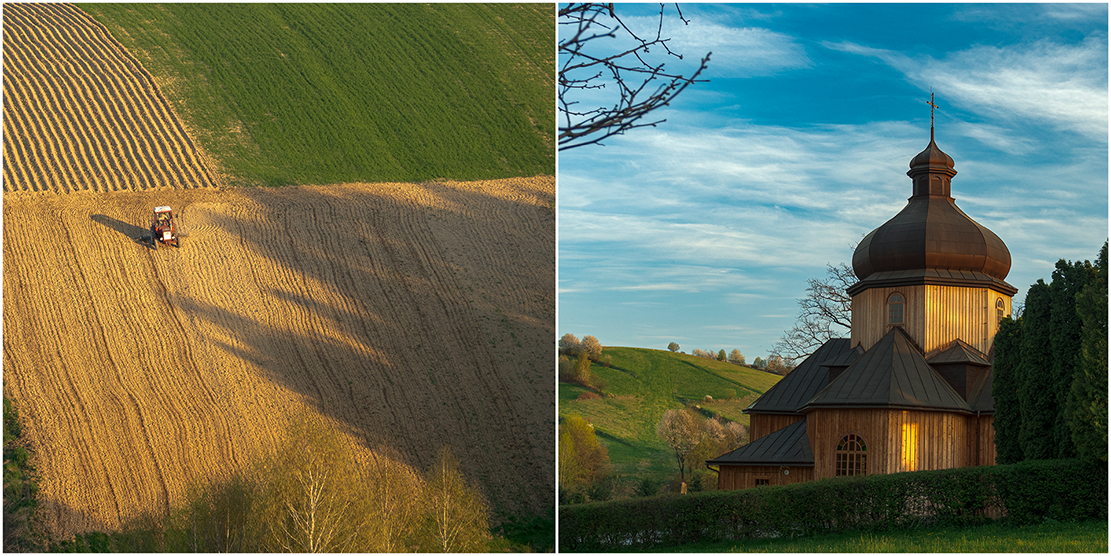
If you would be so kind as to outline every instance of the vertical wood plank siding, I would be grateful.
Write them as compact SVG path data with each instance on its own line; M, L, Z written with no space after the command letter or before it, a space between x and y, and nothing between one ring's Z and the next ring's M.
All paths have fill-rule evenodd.
M867 351L888 332L887 313L887 300L892 293L899 292L906 298L904 328L926 353L944 346L955 339L960 339L986 354L990 352L994 336L998 326L995 304L998 299L1004 299L1004 314L1010 315L1012 304L1010 297L986 288L951 286L920 285L885 288L873 288L859 293L852 299L852 319L851 346L859 344Z
M770 485L788 484L835 477L836 447L841 438L850 433L859 434L866 444L868 455L866 474L887 474L901 472L945 469L970 466L995 465L996 457L992 415L975 416L956 413L886 409L817 409L807 413L807 434L815 460L814 467L789 467L790 475L782 476L783 467L769 466L721 465L717 484L720 490L753 488L757 479L768 479Z
M719 470L718 485L718 490L731 490L751 488L756 487L755 480L760 479L769 480L768 485L773 486L808 482L813 480L813 468L807 467L753 466L727 465L721 465ZM782 469L790 470L788 475L783 474Z
M867 474L885 474L909 471L932 470L978 465L976 450L985 450L982 435L983 425L977 426L976 417L956 413L883 409L816 409L807 415L807 433L815 459L814 478L819 479L835 476L836 445L846 434L855 433L863 438L868 451Z
M750 414L749 433L749 441L750 443L771 433L790 425L803 419L805 417L800 415L761 414Z

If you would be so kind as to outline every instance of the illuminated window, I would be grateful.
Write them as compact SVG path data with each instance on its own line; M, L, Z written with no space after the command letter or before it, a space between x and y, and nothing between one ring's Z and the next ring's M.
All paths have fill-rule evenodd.
M917 470L917 423L904 423L902 426L902 467L904 471L913 471Z
M889 298L888 302L889 324L892 325L900 325L904 324L904 317L905 299L900 293L894 293Z
M1005 317L1004 313L1005 309L1005 305L1002 298L998 298L996 303L997 323Z
M867 473L867 448L865 443L859 435L853 434L848 434L840 440L837 446L836 457L835 476L863 475Z

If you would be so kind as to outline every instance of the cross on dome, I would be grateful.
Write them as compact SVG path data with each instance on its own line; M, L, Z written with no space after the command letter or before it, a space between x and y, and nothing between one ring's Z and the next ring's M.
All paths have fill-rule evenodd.
M934 94L931 87L931 95L930 100L926 102L931 108L931 129L930 127L931 135L931 141L935 140L934 139L934 110L939 108L934 102Z

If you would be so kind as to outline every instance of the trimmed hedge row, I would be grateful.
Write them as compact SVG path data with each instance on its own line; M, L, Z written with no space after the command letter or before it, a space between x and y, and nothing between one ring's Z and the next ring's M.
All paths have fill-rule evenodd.
M683 495L671 495L560 507L559 551L588 552L643 549L661 545L677 545L699 541L722 541L766 537L801 536L848 530L880 530L948 524L970 525L1001 517L1014 524L1040 523L1047 520L1066 521L1108 517L1107 467L1076 460L1045 460L1006 465L833 479L795 485Z

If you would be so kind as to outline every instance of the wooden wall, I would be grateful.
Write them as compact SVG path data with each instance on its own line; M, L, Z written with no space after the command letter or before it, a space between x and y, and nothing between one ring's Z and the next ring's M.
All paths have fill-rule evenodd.
M805 416L799 415L761 414L753 413L749 415L750 419L749 424L749 443L803 419Z
M987 288L948 286L920 285L883 288L872 288L859 293L852 299L852 318L851 345L861 344L864 349L869 349L889 331L887 300L892 293L899 292L906 298L904 329L926 353L944 346L955 339L960 339L986 354L990 352L992 342L998 327L995 304L997 299L1004 299L1004 313L1010 315L1012 304L1011 297Z
M850 433L859 434L866 444L868 455L867 474L886 474L907 471L943 469L977 465L974 446L980 442L977 423L969 416L956 413L883 409L817 409L807 414L807 432L815 460L814 479L820 479L835 476L836 447L841 438Z
M813 480L813 467L786 466L721 465L719 469L718 490L730 490L750 488L754 488L756 479L765 479L769 481L769 486L773 486L807 482ZM782 474L784 469L790 472L786 475Z
M970 418L978 429L976 459L972 465L980 466L996 464L996 449L994 441L994 415L984 415Z

